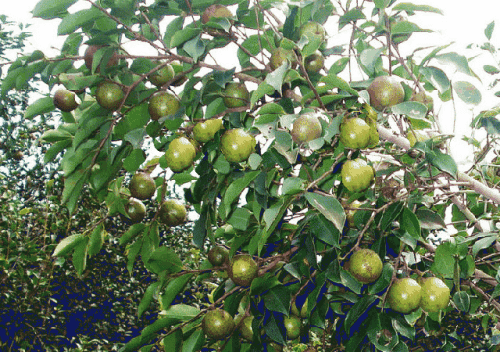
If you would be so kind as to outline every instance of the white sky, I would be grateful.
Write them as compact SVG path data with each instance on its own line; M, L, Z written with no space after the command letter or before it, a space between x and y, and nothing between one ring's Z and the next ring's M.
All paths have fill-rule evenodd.
M465 47L472 43L483 43L486 39L484 35L484 30L487 24L495 20L496 26L492 42L500 47L500 23L499 0L476 0L473 6L464 4L465 0L405 0L417 4L424 4L440 8L445 16L431 13L426 13L412 17L411 21L415 22L422 28L433 29L435 33L414 34L407 45L411 48L433 45L442 45L452 42L457 43L448 49L471 57L473 52L466 52ZM58 52L53 49L61 46L64 41L64 37L57 37L57 27L59 20L46 21L33 18L30 12L39 0L18 0L9 2L9 6L3 6L0 13L6 15L13 21L31 24L30 30L34 36L28 40L33 47L27 50L41 49L48 56L54 55ZM455 133L458 137L462 133L468 134L468 126L475 113L494 106L500 103L500 99L493 97L490 92L483 91L483 103L477 107L468 106L460 102L456 104L457 122ZM452 120L442 123L443 133L452 133L454 111L451 104L446 104L440 112L440 117L447 116ZM480 57L472 62L472 66L476 73L483 79L483 83L488 83L488 76L482 72L482 64L494 64L486 54ZM452 148L452 154L456 160L463 159L465 144L460 142L460 138L455 138L456 143ZM453 80L467 80L479 87L481 83L470 77L455 76L451 73ZM326 28L333 40L336 34ZM85 1L80 0L80 5L89 6Z

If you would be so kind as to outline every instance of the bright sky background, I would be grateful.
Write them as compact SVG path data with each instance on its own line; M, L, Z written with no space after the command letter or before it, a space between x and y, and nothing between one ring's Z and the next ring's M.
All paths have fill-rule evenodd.
M435 45L442 45L452 42L457 43L448 49L470 57L475 53L464 50L468 44L485 42L484 30L487 24L496 20L496 27L492 41L496 47L500 47L500 16L498 10L498 0L476 0L474 6L468 5L463 7L463 1L451 0L405 0L417 4L425 4L439 8L444 12L443 16L431 13L426 13L410 18L422 28L434 29L435 33L414 34L407 45L411 48ZM18 0L10 2L0 10L0 14L5 14L13 21L31 24L30 30L34 36L28 40L33 47L27 50L40 49L48 56L54 55L58 52L52 49L61 46L65 37L57 37L57 27L59 20L46 21L33 18L30 12L39 0ZM500 99L493 97L490 92L483 91L483 102L477 107L469 106L458 102L456 106L457 118L456 135L469 134L467 127L475 114L482 110L490 108L500 103ZM483 64L494 64L490 57L484 54L472 62L472 67L481 78L485 84L490 82L487 75L482 71ZM443 115L452 120L442 123L443 133L452 133L454 111L450 103L439 114L442 119ZM467 146L456 137L456 144L452 146L452 154L457 161L463 160L463 149ZM467 80L479 87L481 83L470 77L460 77L449 73L454 80ZM327 28L332 42L335 38L337 28ZM80 0L79 5L89 6L86 1Z

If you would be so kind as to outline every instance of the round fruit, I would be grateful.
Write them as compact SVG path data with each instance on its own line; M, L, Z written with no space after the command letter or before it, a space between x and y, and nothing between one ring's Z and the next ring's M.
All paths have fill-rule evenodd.
M296 65L296 61L295 56L292 50L288 50L281 47L278 47L272 52L270 60L270 66L272 70L275 70L285 63L287 60L290 64L292 68Z
M241 254L233 257L230 268L229 275L234 283L240 286L250 286L253 279L257 277L258 271L258 265L253 259L251 255Z
M363 204L357 200L355 200L349 204L346 204L346 206L350 208L355 208L353 209L349 209L345 211L346 215L346 220L347 220L350 227L355 227L354 218L354 216L357 210L354 209L361 207L360 206Z
M403 102L405 94L403 88L401 84L395 77L391 76L379 76L374 79L367 89L370 97L370 103L376 110L382 111L387 108L400 103Z
M111 82L106 81L99 84L96 90L96 99L99 105L106 109L114 111L118 109L121 105L124 98L124 94L121 88L118 84Z
M56 108L60 109L62 111L66 112L70 112L77 108L79 104L76 101L76 97L75 93L65 89L60 89L56 91L56 92L53 99L53 102Z
M188 138L184 137L178 137L172 141L169 145L168 149L165 154L165 159L168 167L174 172L181 172L191 166L196 156L196 149Z
M418 308L420 303L422 293L422 289L420 285L414 279L410 278L403 278L395 281L391 287L388 293L387 299L391 308L398 312L407 314L414 310Z
M229 258L229 253L227 249L221 246L214 246L209 250L208 255L208 259L212 266L221 266L227 262Z
M297 302L295 301L292 306L291 308L291 312L296 316L302 318L306 318L308 315L308 299L306 298L307 299L303 302L300 312L296 304Z
M165 116L171 115L176 113L180 106L179 100L173 95L164 91L160 91L155 93L149 98L148 109L151 119L156 121Z
M296 339L300 336L301 326L301 319L295 316L291 315L290 317L284 317L284 324L286 332L286 335L287 339L292 340Z
M369 123L370 129L370 137L368 145L368 148L375 148L378 144L380 139L379 134L377 127L375 123L371 123L370 125Z
M240 82L231 82L226 84L225 88L223 91L223 96L224 104L229 108L233 108L246 106L249 102L250 98L250 94L246 87L244 83Z
M174 78L175 74L175 72L172 66L168 64L159 69L148 76L149 81L153 84L158 87L161 87Z
M182 64L178 62L172 62L171 65L175 73L174 79L171 83L172 86L179 86L183 84L188 78L185 76L178 77L184 70L184 69Z
M426 94L425 91L421 91L417 93L414 92L410 100L413 101L419 102L427 106L428 112L429 112L433 110L434 104L432 96Z
M221 309L216 309L210 311L205 314L202 321L202 327L203 331L207 337L217 340L221 340L229 336L232 332L235 326L234 320L232 316L226 311Z
M93 62L93 58L95 54L97 51L106 46L98 45L89 45L86 50L84 54L85 67L86 66L90 71L92 68ZM115 51L109 60L106 65L106 67L109 67L117 65L119 60L117 55ZM101 65L97 66L96 72L100 72L100 66Z
M214 4L206 8L201 17L201 21L204 25L205 24L212 18L231 18L232 14L230 10L225 6L220 4Z
M253 331L252 324L254 317L252 316L246 316L243 320L243 321L240 327L240 333L243 338L249 341L253 341Z
M322 133L322 126L317 116L313 114L309 113L300 116L294 121L291 133L292 139L298 144L311 141L320 137Z
M151 198L154 194L156 190L156 186L154 181L150 174L143 172L136 172L132 178L129 184L129 190L132 196L133 197L142 200Z
M354 117L343 121L340 127L340 140L344 145L345 147L355 149L363 149L367 147L370 143L371 131L370 126L362 119L358 117Z
M170 199L163 202L159 211L159 215L161 222L165 224L170 227L177 226L185 223L187 216L187 212L185 206L179 201L174 199Z
M305 36L310 40L318 39L322 43L325 39L326 32L322 25L316 22L308 22L301 26L299 33L300 37Z
M223 128L223 124L222 119L211 119L206 121L197 123L193 129L193 136L196 141L203 143L205 143L213 139L215 135L219 130Z
M420 307L427 312L436 312L440 310L445 309L448 305L450 298L450 290L446 284L440 279L435 277L431 277L429 278L423 278L420 282L422 290L422 296L420 302Z
M146 208L143 203L139 200L135 198L129 198L128 202L125 208L126 212L128 215L132 223L137 223L141 222L144 218L146 214Z
M425 132L421 130L410 130L407 134L407 138L410 144L410 147L413 147L417 142L421 142L425 141L429 139L429 137L426 132Z
M221 150L225 157L227 161L232 162L240 162L246 160L255 149L256 142L254 137L243 129L239 128L240 129L232 129L225 132L221 138Z
M372 167L367 164L365 160L357 158L359 159L345 161L343 165L341 171L342 184L351 192L359 192L363 191L369 187L375 177L374 172Z
M323 68L325 60L322 54L318 49L316 52L308 56L304 59L304 66L308 74L314 74L319 73L319 71Z
M366 284L371 283L377 280L380 276L382 272L383 267L383 263L378 254L374 251L370 249L359 249L352 254L349 261L349 272L360 282Z

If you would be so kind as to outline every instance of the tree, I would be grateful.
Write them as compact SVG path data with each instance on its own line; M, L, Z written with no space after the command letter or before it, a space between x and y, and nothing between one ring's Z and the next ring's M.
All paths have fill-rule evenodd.
M477 115L473 128L485 127L489 135L485 144L469 139L479 149L476 165L465 174L447 153L447 136L433 135L439 118L432 109L434 99L445 103L456 97L475 105L481 100L477 87L446 74L443 65L450 65L474 78L468 58L445 47L405 49L409 38L428 31L409 19L417 13L441 14L437 8L392 0L332 2L327 0L282 3L223 0L216 7L205 1L156 1L149 6L137 0L87 1L89 8L69 13L73 0L40 0L32 14L45 19L61 18L57 33L68 36L59 57L14 61L2 83L2 95L38 77L51 88L60 84L80 97L79 108L62 114L63 124L42 134L41 141L52 144L45 155L47 162L62 153L60 169L65 179L62 198L70 214L78 213L83 189L107 210L106 217L93 219L84 233L71 233L55 247L54 257L71 257L77 273L82 276L88 261L101 250L108 217L130 216L128 179L138 171L154 174L156 194L153 199L155 214L131 226L120 237L131 270L138 259L156 278L138 304L138 317L156 301L161 309L158 320L125 345L122 351L149 350L155 345L182 351L209 350L277 351L290 339L326 350L406 350L418 346L451 350L454 345L470 346L472 335L460 336L450 318L482 317L490 338L481 342L490 347L499 343L494 327L500 312L499 296L498 239L495 228L500 193L481 180L494 181L495 175L478 164L495 151L498 109ZM173 186L184 188L184 200L198 216L193 228L193 244L205 252L216 245L229 249L229 259L215 268L206 259L196 268L187 267L171 246L159 244L165 233L186 218L182 208L165 200L176 197ZM451 303L436 312L425 312L414 298L408 312L386 298L400 278L421 278L436 275L451 291ZM173 300L191 280L213 280L220 284L206 305L173 304ZM370 248L384 263L377 278L356 268L374 264L368 259L350 268L350 256L361 248ZM54 110L53 98L47 95L30 106L26 114L31 117ZM335 29L352 31L348 42L330 46L326 40ZM220 51L238 63L234 68L218 65L215 58ZM327 59L323 70L310 65L318 60L318 53ZM202 130L201 144L191 140L193 130ZM453 232L449 238L431 240L442 230ZM419 280L412 280L412 292L420 292ZM485 33L489 41L495 25L490 23ZM498 65L484 68L497 75ZM436 340L425 337L429 331L439 336ZM417 138L417 130L425 130L426 136ZM412 148L406 136L411 133L414 139ZM290 318L296 310L302 318Z

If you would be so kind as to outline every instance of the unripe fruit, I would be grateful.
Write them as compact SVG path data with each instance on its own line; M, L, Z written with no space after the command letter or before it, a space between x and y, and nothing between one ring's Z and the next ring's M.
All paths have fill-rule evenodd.
M227 262L229 258L229 253L227 249L221 246L213 246L209 251L207 256L210 263L214 266L221 266Z
M143 203L139 200L135 198L130 198L125 208L126 212L129 217L131 222L133 223L137 223L141 222L144 218L146 214L146 208Z
M66 112L70 112L77 108L79 104L76 101L76 97L75 93L65 89L60 89L56 91L56 92L53 99L53 102L56 108L60 109L62 111Z
M370 97L370 104L376 109L380 111L397 104L403 102L405 94L402 86L398 80L392 76L380 76L376 77L367 89Z
M284 317L284 324L286 332L286 338L290 340L294 340L300 336L301 326L301 319L293 315L289 316L291 317Z
M395 281L392 285L388 293L387 300L391 308L396 311L402 313L406 314L418 308L421 300L422 292L421 286L415 280L411 278L403 278Z
M359 249L352 254L349 261L349 272L360 282L366 284L371 283L377 280L380 276L382 272L383 267L383 263L378 254L374 251L370 249Z
M369 187L375 177L374 172L372 167L367 164L365 160L357 158L359 159L345 161L343 165L341 171L342 184L351 192L359 192L363 191Z
M213 139L215 135L219 130L223 128L223 124L222 119L211 119L206 121L197 123L193 129L193 136L196 141L203 143L205 143Z
M187 216L187 212L185 206L179 201L174 199L170 199L163 202L159 211L159 217L162 223L166 224L167 226L172 227L180 225L185 223Z
M201 21L204 25L205 24L212 18L231 18L232 14L230 10L225 6L220 4L214 4L206 8L201 17Z
M212 339L221 340L229 336L232 332L235 326L234 320L232 316L226 311L221 309L215 309L207 312L203 318L202 323L202 328L206 336Z
M178 137L171 142L164 156L166 161L167 166L174 172L181 172L186 169L190 167L193 163L196 156L196 149L188 138L184 137Z
M258 271L258 267L257 263L253 260L252 256L244 254L234 256L231 262L229 273L230 277L234 283L240 286L250 286L253 280L257 277Z
M111 82L106 81L99 84L96 90L96 100L100 106L106 109L114 111L118 109L121 105L124 98L124 94L121 87L118 84Z
M370 141L371 131L370 127L363 119L356 117L352 118L349 118L343 121L340 127L340 140L344 145L345 147L355 149L364 149L369 145Z
M167 64L159 69L148 76L149 81L153 84L158 87L162 86L174 78L175 74L173 67L171 65Z
M253 331L252 324L254 317L252 316L246 316L243 320L243 321L240 327L240 333L243 338L249 341L253 341Z
M180 103L178 99L173 95L164 91L160 91L155 93L150 97L148 105L148 109L151 119L156 121L165 116L171 115L176 113L180 107Z
M142 200L151 198L154 194L156 190L156 186L154 181L150 174L143 172L136 172L132 178L129 184L129 190L132 196L133 197Z
M308 74L314 74L319 73L319 71L323 68L325 60L322 54L318 49L316 52L308 56L304 59L304 66Z
M448 306L450 298L450 290L446 284L440 279L436 277L432 277L428 278L421 278L420 283L422 290L422 295L420 303L420 307L427 312L436 312L440 310L444 309Z
M296 316L302 318L306 318L308 315L308 299L306 298L307 299L303 302L300 312L296 304L297 303L295 300L291 308L291 312Z
M278 47L272 52L270 60L270 66L272 70L275 70L285 63L287 61L289 62L292 68L297 64L293 51L285 49L281 47Z
M231 82L227 83L223 91L223 100L226 107L231 108L241 107L246 106L249 102L250 98L250 94L243 82Z
M221 139L221 150L225 157L227 161L232 162L240 162L246 160L255 149L256 142L254 137L243 129L232 129L225 132Z
M311 113L307 113L300 116L294 121L291 133L292 139L298 144L310 141L321 137L322 131L322 126L317 116Z
M84 54L84 56L85 66L90 70L92 69L93 61L94 56L97 51L106 46L100 45L89 45L86 50ZM106 67L109 67L117 65L119 61L119 60L117 55L115 51L109 60L106 65ZM97 67L96 72L100 72L100 63Z
M325 39L326 32L322 25L316 22L311 21L302 25L299 31L299 34L302 38L302 36L306 36L309 40L318 39L322 43Z

